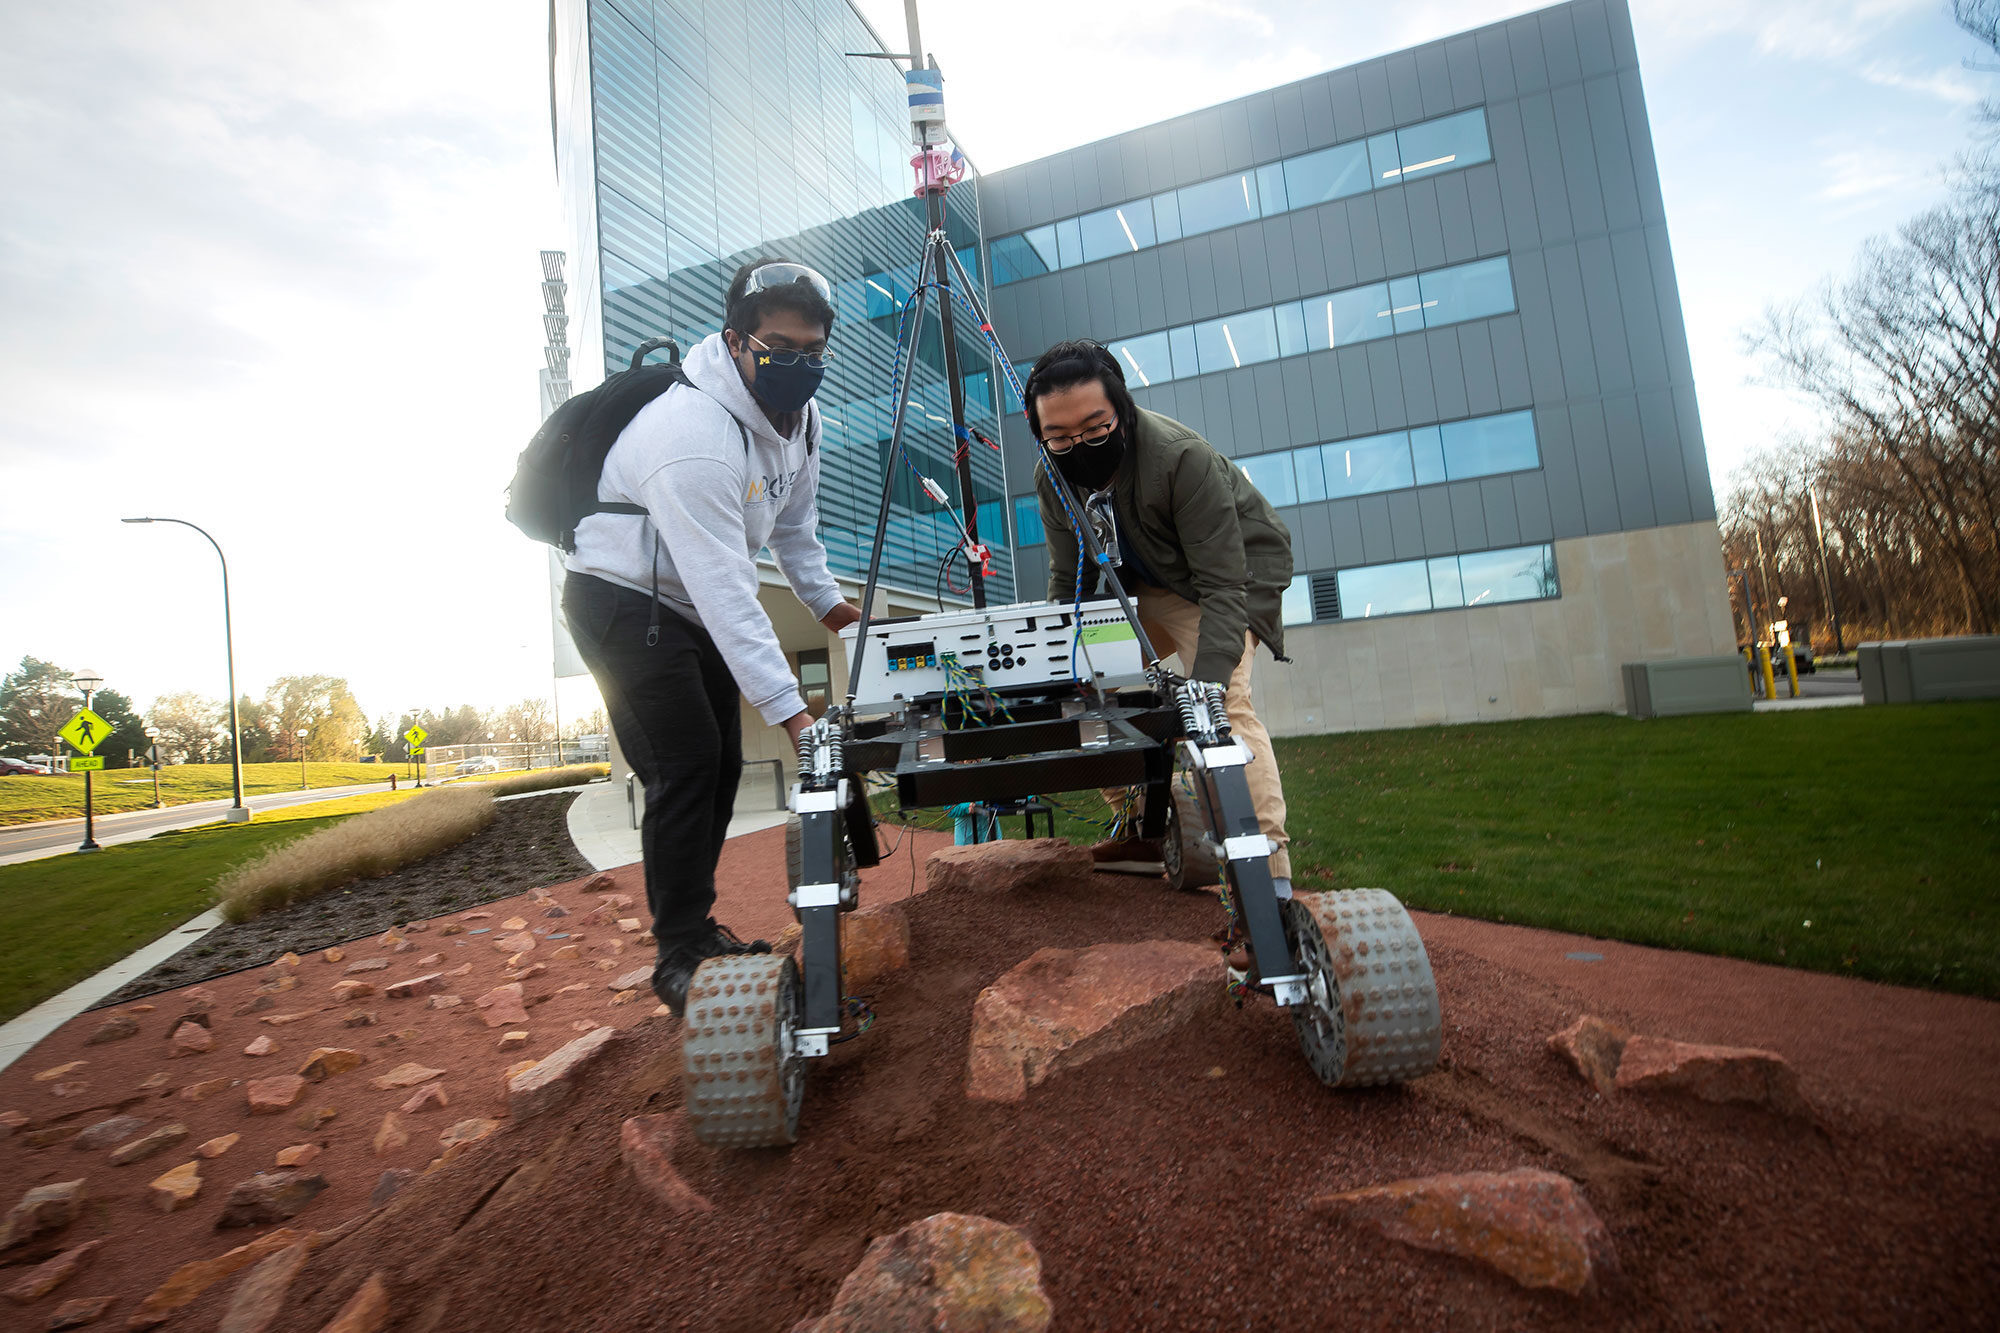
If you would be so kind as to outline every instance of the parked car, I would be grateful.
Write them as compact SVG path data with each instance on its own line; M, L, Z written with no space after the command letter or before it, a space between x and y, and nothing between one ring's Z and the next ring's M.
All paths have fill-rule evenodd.
M489 756L476 756L460 762L457 766L457 774L464 775L501 772L502 767L498 760Z
M12 758L0 757L0 775L32 775L43 776L50 775L51 771L48 767Z

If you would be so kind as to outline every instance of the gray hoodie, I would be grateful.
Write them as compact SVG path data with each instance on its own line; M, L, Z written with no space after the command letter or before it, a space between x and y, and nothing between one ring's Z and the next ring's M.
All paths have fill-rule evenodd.
M767 546L793 590L815 618L823 617L843 599L815 531L820 450L807 451L807 434L818 430L818 408L809 409L793 437L781 438L748 390L719 332L692 348L683 364L695 389L679 386L641 410L619 437L606 458L598 491L599 501L642 504L649 515L601 514L584 518L566 568L653 595L655 549L658 553L658 594L665 607L708 630L746 699L774 726L805 709L795 677L757 596L760 584L754 557Z

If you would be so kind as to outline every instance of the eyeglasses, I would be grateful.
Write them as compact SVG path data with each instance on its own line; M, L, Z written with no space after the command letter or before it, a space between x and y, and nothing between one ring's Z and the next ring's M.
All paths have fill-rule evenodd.
M823 347L816 350L806 350L778 347L769 347L754 335L745 335L748 341L755 344L761 354L756 358L758 363L784 367L796 365L802 358L808 367L822 370L834 360L835 354L831 349Z
M827 279L809 267L791 262L777 262L763 265L753 270L745 280L745 296L801 281L811 286L826 303L833 304L833 291Z
M1111 421L1073 436L1047 436L1042 438L1042 443L1052 451L1062 453L1078 445L1095 446L1103 444L1117 429L1117 421Z

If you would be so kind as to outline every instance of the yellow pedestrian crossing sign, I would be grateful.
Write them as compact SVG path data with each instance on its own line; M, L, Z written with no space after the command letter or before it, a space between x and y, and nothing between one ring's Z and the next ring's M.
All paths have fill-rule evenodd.
M421 749L429 733L420 724L414 724L402 735L413 750Z
M99 770L105 768L105 759L100 756L89 757L79 756L69 760L68 769L72 772L79 772Z
M71 746L82 754L88 755L110 735L112 729L104 719L88 708L84 708L59 730L58 735Z

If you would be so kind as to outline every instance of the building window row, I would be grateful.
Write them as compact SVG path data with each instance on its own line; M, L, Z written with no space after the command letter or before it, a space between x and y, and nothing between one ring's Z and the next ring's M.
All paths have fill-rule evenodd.
M1001 285L1191 236L1488 161L1491 155L1484 109L1479 108L1312 152L1002 237L991 243L994 284Z
M1510 312L1516 308L1509 261L1504 255L1356 287L1111 342L1108 347L1125 371L1128 383L1148 387L1175 380ZM1032 362L1020 362L1015 368L1024 386Z
M1336 620L1357 619L1558 598L1560 587L1553 545L1536 545L1350 568L1330 573L1298 575L1283 595L1282 620L1288 626Z
M1541 463L1532 412L1518 411L1309 446L1237 459L1240 469L1275 507L1349 497L1538 468Z

